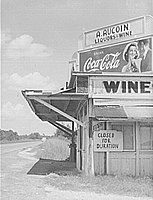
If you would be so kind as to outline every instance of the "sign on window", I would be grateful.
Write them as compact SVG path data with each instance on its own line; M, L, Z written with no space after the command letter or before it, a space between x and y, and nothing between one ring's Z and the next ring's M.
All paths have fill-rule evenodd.
M115 130L100 130L98 131L94 131L94 151L96 152L117 151L122 151L123 149L123 133Z

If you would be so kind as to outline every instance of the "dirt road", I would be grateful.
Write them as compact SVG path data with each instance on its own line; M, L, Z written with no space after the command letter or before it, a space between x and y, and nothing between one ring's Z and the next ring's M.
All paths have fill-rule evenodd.
M31 148L40 142L35 142L33 143L9 144L5 145L1 145L1 199L4 200L94 200L137 200L152 199L150 198L140 198L128 197L116 195L108 195L100 194L92 192L84 192L65 190L62 191L55 187L47 184L45 176L35 176L27 175L27 173L37 160L33 156L35 152L30 152ZM56 175L50 175L52 179L56 178Z
M34 158L26 151L29 148L39 144L41 142L32 142L28 143L6 144L1 145L1 199L4 200L18 200L45 199L45 193L43 193L44 190L42 189L43 185L43 181L44 180L39 177L31 177L27 176L27 172L33 165L37 160Z

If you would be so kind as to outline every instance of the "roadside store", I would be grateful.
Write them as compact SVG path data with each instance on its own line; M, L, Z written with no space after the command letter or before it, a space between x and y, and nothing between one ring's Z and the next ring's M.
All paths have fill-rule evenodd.
M153 58L152 50L153 44L153 18L150 16L145 16L89 31L83 33L83 39L79 43L78 47L77 58L71 61L72 67L71 76L69 81L65 90L62 90L55 94L50 92L26 90L22 92L34 113L42 120L48 122L72 136L71 157L72 161L76 155L76 167L88 175L102 175L106 174L117 175L146 176L153 176L153 81L153 68L152 64ZM68 121L73 123L71 129L64 126L60 122ZM75 145L75 137L78 139ZM75 124L77 128L75 131Z

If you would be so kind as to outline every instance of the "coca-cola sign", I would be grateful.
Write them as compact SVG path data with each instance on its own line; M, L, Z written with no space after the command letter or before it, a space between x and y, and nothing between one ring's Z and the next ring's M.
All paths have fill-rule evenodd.
M120 60L118 58L121 53L122 52L118 52L114 54L114 53L107 54L102 58L95 60L91 57L89 57L86 61L84 65L84 69L83 70L87 72L96 71L102 71L111 69L115 69L119 67L120 63Z
M152 71L152 39L150 38L146 38L144 39L130 42L113 46L108 47L89 50L85 52L80 52L79 61L80 67L80 71L92 73L113 72L133 72L137 73L149 71ZM147 59L145 63L143 62L142 61L144 56L143 53ZM144 67L140 65L144 65L146 65ZM149 46L146 48L145 45ZM147 53L146 50L144 49L148 49Z

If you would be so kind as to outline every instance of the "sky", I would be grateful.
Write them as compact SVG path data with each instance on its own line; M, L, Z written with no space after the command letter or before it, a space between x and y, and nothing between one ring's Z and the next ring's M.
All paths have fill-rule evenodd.
M86 31L98 28L148 14L153 15L153 5L152 0L36 0L1 0L1 51L2 60L1 65L1 129L6 130L11 130L16 131L19 135L28 134L35 132L39 132L41 134L52 135L56 130L47 122L43 122L33 113L28 104L22 95L20 90L29 89L40 89L52 91L56 91L63 87L70 77L69 72L69 66L68 62L71 60L73 53L77 51L78 45L78 39L81 34Z

